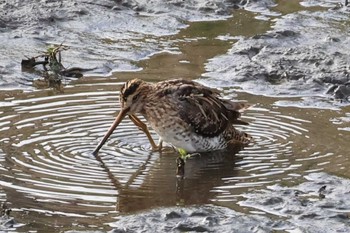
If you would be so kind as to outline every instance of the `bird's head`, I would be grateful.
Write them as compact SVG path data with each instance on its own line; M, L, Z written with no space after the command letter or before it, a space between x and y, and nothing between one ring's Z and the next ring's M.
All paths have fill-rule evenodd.
M113 123L110 127L104 137L95 149L93 153L95 156L100 149L110 136L120 123L125 117L126 115L133 116L133 114L142 112L144 104L144 99L148 89L149 85L145 82L139 79L132 79L134 80L127 81L121 89L120 93L120 97L121 109L119 113L116 117Z
M122 109L122 111L126 111L128 114L132 114L137 113L142 111L144 104L145 92L148 92L145 90L148 86L147 83L142 80L138 79L132 79L134 80L127 81L121 89L120 94L120 101Z

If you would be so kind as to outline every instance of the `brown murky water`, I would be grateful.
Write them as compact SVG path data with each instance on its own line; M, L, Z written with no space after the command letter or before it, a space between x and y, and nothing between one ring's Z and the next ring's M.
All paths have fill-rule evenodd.
M223 90L223 96L244 100L256 104L244 114L244 119L251 123L243 129L254 137L254 143L241 151L218 152L189 159L186 165L186 179L178 180L175 175L177 153L170 149L162 153L151 152L147 138L126 118L100 152L101 161L97 161L91 152L110 125L119 108L118 91L124 80L137 77L152 81L178 77L196 78L204 71L203 64L210 58L227 50L231 42L215 39L225 32L232 36L242 35L247 36L261 33L269 29L269 22L254 20L254 14L243 11L232 19L225 21L194 23L172 39L177 40L181 54L159 54L141 62L144 71L133 73L119 73L110 78L88 78L80 80L65 88L63 94L57 94L51 90L43 90L32 92L3 92L0 97L0 177L0 201L6 200L13 210L12 215L21 223L27 224L18 231L35 230L45 232L72 230L110 230L109 223L114 222L120 215L162 206L179 206L211 203L229 207L244 213L251 210L240 206L236 202L242 199L242 194L272 184L292 185L299 182L300 176L317 171L323 171L350 178L348 152L348 131L342 129L349 127L342 119L350 110L350 106L339 110L327 110L279 106L274 103L281 99L250 95L230 89Z

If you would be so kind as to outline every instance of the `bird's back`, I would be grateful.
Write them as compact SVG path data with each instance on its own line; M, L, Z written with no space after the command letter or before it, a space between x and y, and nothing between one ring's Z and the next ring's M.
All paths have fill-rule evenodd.
M189 133L196 136L196 141L205 140L218 140L217 144L221 147L227 142L234 140L246 144L251 139L248 135L237 130L231 125L236 124L242 124L246 125L249 124L239 119L241 115L239 111L250 106L246 103L233 102L229 100L220 99L220 94L218 90L207 87L192 81L180 79L176 79L157 83L154 86L153 98L159 102L159 108L153 110L158 112L157 118L161 118L163 114L163 118L168 118L164 122L161 120L150 125L156 126L155 130L161 127L160 124L166 124L168 128L173 125L177 127L182 127L184 131L190 131ZM164 131L167 129L158 129L158 131ZM160 134L165 134L165 132L157 132ZM186 137L189 135L181 133ZM158 113L162 111L164 112L161 114Z

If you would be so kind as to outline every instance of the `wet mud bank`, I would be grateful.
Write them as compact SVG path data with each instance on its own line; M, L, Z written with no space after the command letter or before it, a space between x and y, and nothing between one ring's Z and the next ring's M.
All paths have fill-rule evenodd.
M326 99L330 98L342 101L347 101L350 95L350 54L348 49L343 48L350 48L350 8L343 5L327 5L322 1L316 4L308 2L300 2L307 7L303 10L273 19L272 31L248 38L242 38L224 55L213 58L206 65L207 74L205 72L203 81L212 84L216 82L219 87L236 86L250 93L272 96L301 96L305 97L314 96L322 96ZM325 5L329 7L322 10L312 11L307 8L315 5ZM318 105L318 99L314 99L314 105ZM308 104L312 106L311 100Z
M196 73L197 78L201 75L206 78L209 85L224 86L236 86L250 93L272 96L320 96L344 101L348 100L350 94L349 73L349 51L343 48L349 47L349 8L336 1L292 1L287 4L283 1L197 1L111 1L106 0L97 2L87 1L46 1L41 2L23 1L3 1L0 6L1 10L0 39L2 43L0 50L0 89L33 89L32 82L39 78L37 74L21 72L19 61L24 58L37 55L39 51L45 51L49 45L58 45L62 43L70 47L69 51L63 54L63 61L67 68L76 67L86 70L84 76L110 76L115 72L144 70L150 57L167 54L183 54L183 44L196 40L201 40L201 36L178 38L178 34L189 26L189 22L210 20L224 20L237 14L236 9L244 9L254 13L257 19L268 22L272 29L257 35L235 35L219 34L216 39L223 41L228 45L233 44L232 48L221 51L208 61L204 69ZM117 72L112 76L120 76Z
M222 20L232 16L232 10L255 4L244 1L225 1L221 2L213 1L114 1L110 0L94 1L65 1L1 1L0 6L0 83L1 89L32 89L32 81L39 78L37 74L21 72L20 61L26 57L32 57L47 50L48 46L62 44L70 47L69 51L63 54L63 63L68 67L79 67L90 71L85 72L85 76L108 76L117 71L138 71L142 69L137 63L156 54L165 53L176 54L180 53L177 43L178 39L172 37L188 26L188 22L192 21L217 20Z
M147 212L128 216L120 217L118 221L109 225L114 228L113 232L117 233L126 232L185 232L189 231L194 232L271 232L275 231L288 232L350 232L350 180L328 175L325 173L312 173L304 177L307 180L296 186L290 187L284 187L277 185L271 186L265 190L255 191L251 193L242 194L244 201L239 202L239 205L251 209L245 214L227 208L210 205L206 206L180 207L157 209Z

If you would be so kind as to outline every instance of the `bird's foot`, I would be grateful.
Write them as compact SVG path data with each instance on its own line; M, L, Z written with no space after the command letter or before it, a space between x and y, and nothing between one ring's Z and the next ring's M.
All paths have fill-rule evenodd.
M167 148L165 147L163 147L163 141L161 140L159 140L159 144L157 145L154 143L151 144L152 148L152 151L155 152L161 152Z

